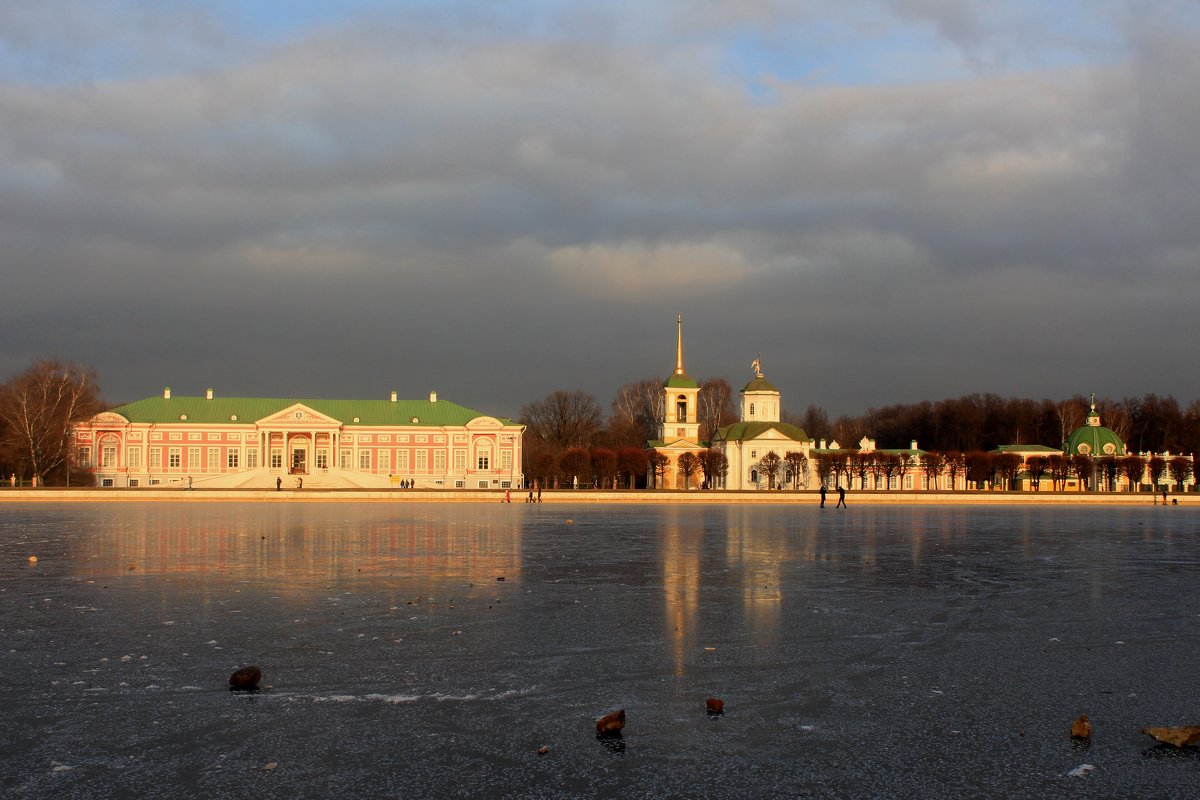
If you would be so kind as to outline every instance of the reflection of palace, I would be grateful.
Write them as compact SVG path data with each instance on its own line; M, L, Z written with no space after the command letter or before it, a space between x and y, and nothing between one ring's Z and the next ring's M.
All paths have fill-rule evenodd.
M485 586L502 576L512 581L521 575L521 528L514 514L485 513L475 524L455 524L417 517L396 519L393 515L363 513L347 523L341 512L324 512L306 507L304 512L248 513L246 508L222 503L200 514L193 505L139 506L131 510L130 524L120 525L93 540L96 551L78 559L83 574L193 576L208 581L218 580L263 582L282 592L311 589L336 579L385 583L407 592L416 586L427 592L445 584L459 589L470 582Z
M427 400L399 400L393 391L390 401L247 398L214 398L211 388L204 397L173 397L168 387L160 397L150 397L100 414L74 427L75 464L93 473L99 486L143 486L171 483L207 488L276 488L277 479L291 488L303 483L307 488L389 488L404 482L417 487L485 489L519 487L523 426L442 400L433 392Z
M1130 490L1131 472L1135 489L1160 491L1197 485L1194 457L1172 453L1131 455L1117 433L1102 425L1093 399L1085 424L1075 429L1058 448L1034 444L1004 444L974 460L957 453L956 460L920 449L915 439L908 448L877 448L874 440L864 436L855 447L844 447L836 441L813 441L802 428L782 421L782 393L764 376L760 359L753 359L754 378L740 391L740 421L707 432L711 441L701 441L700 421L701 389L683 367L682 317L677 317L676 368L663 384L660 406L659 438L648 442L647 449L663 463L656 469L652 462L648 478L660 488L693 489L702 486L732 490L809 489L823 485L830 489L918 491L1007 488L1032 491Z

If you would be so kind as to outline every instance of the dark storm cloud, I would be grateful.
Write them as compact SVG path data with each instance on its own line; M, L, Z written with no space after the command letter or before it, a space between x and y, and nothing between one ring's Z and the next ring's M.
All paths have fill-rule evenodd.
M816 401L837 410L980 390L1033 395L1171 392L1191 400L1200 390L1160 338L1194 339L1200 253L1197 212L1197 25L1144 23L1117 46L1113 27L1103 29L1102 61L1091 38L1069 60L1045 44L1042 57L1019 61L1010 44L1037 13L994 19L980 3L913 2L856 6L879 27L914 25L948 43L937 58L958 61L952 79L840 84L762 76L755 87L738 81L723 35L813 22L813 8L789 17L781 3L690 16L668 5L634 36L601 10L585 17L609 22L569 35L566 15L533 36L398 16L305 31L271 47L205 19L213 53L232 50L222 66L200 56L175 69L151 46L137 75L123 64L101 80L35 80L9 63L0 86L0 251L5 372L50 352L95 364L115 399L131 399L170 383L183 393L214 385L226 394L421 395L428 391L503 414L555 388L583 388L607 400L618 384L672 367L674 313L685 313L689 371L740 380L759 353L792 408ZM664 32L684 15L689 35L672 39ZM896 56L864 45L862 60ZM41 52L10 37L12 52Z

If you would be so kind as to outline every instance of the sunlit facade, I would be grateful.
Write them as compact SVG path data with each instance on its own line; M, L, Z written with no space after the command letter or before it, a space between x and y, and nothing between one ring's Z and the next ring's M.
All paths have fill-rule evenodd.
M173 396L168 387L163 394L111 409L73 428L73 470L90 475L102 487L186 486L190 488L390 488L509 489L524 485L520 467L524 426L439 399L432 392L427 400L399 400L393 391L390 400L319 400L264 398L217 398L210 389L204 397Z

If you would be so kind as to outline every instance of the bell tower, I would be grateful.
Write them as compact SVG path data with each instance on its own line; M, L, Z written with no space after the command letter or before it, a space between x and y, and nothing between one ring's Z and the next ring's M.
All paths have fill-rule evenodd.
M676 365L673 374L664 382L662 401L662 424L660 430L660 439L665 442L673 442L681 439L694 443L699 442L698 397L699 387L695 380L686 373L683 366L682 345L682 315L677 315L677 342Z

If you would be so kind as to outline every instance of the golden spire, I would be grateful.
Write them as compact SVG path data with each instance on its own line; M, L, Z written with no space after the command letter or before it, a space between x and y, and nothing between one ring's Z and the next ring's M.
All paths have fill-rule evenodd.
M682 355L682 318L681 314L677 316L677 362L675 372L676 375L684 375Z

